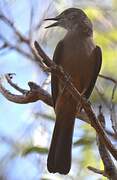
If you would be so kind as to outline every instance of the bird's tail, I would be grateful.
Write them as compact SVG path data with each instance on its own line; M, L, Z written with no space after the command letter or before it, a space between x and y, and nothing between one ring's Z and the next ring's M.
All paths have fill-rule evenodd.
M50 172L55 173L57 172L61 174L67 174L69 171L71 167L71 152L72 140L74 125L76 109L76 107L74 104L70 104L70 105L68 108L65 104L65 109L61 109L57 114L56 117L56 121L55 125L52 139L49 153L47 163L47 167L49 171Z

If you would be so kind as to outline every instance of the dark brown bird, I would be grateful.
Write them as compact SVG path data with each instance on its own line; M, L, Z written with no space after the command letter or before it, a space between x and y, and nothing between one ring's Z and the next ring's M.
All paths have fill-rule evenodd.
M65 28L67 32L64 38L58 44L56 48L54 53L53 60L56 64L62 66L65 72L71 77L75 87L77 88L80 93L81 93L88 99L93 89L99 72L101 67L102 60L102 56L100 47L96 46L93 41L93 29L92 24L90 20L87 16L81 9L73 8L69 8L56 17L47 19L45 20L52 20L56 21L55 23L47 27L47 28L51 27L58 26ZM71 167L71 150L73 134L74 124L76 112L78 108L81 109L80 101L76 102L72 95L67 91L67 87L66 82L62 82L52 73L51 81L52 95L54 107L56 115L56 121L55 125L51 144L47 162L47 165L49 172L55 173L57 172L63 174L67 174Z

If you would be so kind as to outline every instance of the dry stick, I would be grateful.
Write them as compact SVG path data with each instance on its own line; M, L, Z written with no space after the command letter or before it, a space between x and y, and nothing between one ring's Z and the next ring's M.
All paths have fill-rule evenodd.
M12 76L17 74L14 73L9 73L5 75L5 77L8 83L15 89L23 94L27 94L29 92L26 90L21 88L16 84L11 81L11 79L14 77Z
M51 95L45 90L42 88L43 86L43 84L40 88L40 86L33 82L30 82L28 83L29 85L32 84L30 90L23 89L18 86L18 85L13 82L12 83L13 73L9 73L5 75L7 82L14 88L18 91L22 93L24 95L19 95L13 94L3 87L1 79L0 82L0 91L2 95L3 93L3 96L7 99L12 102L21 104L32 103L39 100L43 101L45 103L50 106L53 106L52 99ZM76 117L85 122L89 124L90 124L89 120L85 112L83 110L81 113L77 112L76 115ZM113 133L107 130L106 129L107 134L116 140L117 138L116 134Z
M10 47L8 48L12 49L21 54L29 59L33 59L32 60L34 59L32 55L33 54L31 54L27 52L26 52L17 45L14 45L4 37L0 34L0 38L6 45L6 47ZM25 42L25 41L24 40L24 42Z
M100 155L104 165L104 168L103 175L107 177L112 180L116 180L117 178L117 170L114 164L114 162L113 162L109 153L107 150L107 149L100 139L99 137L99 146L98 144L99 148L98 146L100 154Z
M117 133L117 120L115 108L114 97L117 86L117 84L114 84L113 91L112 90L111 104L110 115L112 116L110 118L112 123L112 127L116 135Z
M100 123L97 119L89 103L87 103L87 101L83 98L81 96L77 89L74 87L73 83L69 80L67 83L69 92L73 95L76 100L80 98L82 105L82 106L84 109L90 121L91 126L94 128L104 144L105 144L108 149L116 160L117 160L117 151L111 142L108 138L103 128ZM43 59L43 63L44 63L49 67L51 68L51 72L55 74L61 81L66 82L68 78L68 77L64 72L61 67L58 66L52 61L50 59L45 53L37 42L35 41L34 45L38 53Z
M115 110L115 106L114 101L113 103L115 93L117 86L117 80L116 80L113 78L108 76L102 75L100 73L99 77L100 77L107 80L112 82L113 84L114 82L114 86L112 91L111 102L111 107L109 108L111 116L111 118L110 118L112 123L112 127L116 135L117 133L117 123Z
M91 171L98 174L108 177L104 174L104 170L100 170L91 166L86 167Z
M112 159L111 158L111 157L107 149L100 138L100 137L97 136L98 140L98 147L100 155L104 165L104 175L105 175L112 180L113 180L117 179L117 170ZM99 113L98 118L104 129L105 129L105 118L101 110L101 105L99 108Z
M99 73L99 77L103 78L104 79L108 80L116 84L117 84L117 81L115 79L108 76L107 76L100 74Z
M31 23L32 19L30 22L30 27L29 38L28 38L21 33L17 28L17 26L16 28L13 21L12 21L7 17L3 14L0 14L0 20L1 20L7 24L13 31L14 33L18 38L21 42L26 43L34 56L31 55L31 54L24 51L17 45L14 45L11 43L4 37L0 34L0 38L4 43L4 44L1 48L0 46L0 50L6 47L7 48L12 49L16 51L29 59L31 59L36 62L37 62L37 57L34 51L34 50L31 45L31 27L32 21ZM39 64L40 61L38 61L39 66L45 71L45 69L42 64L42 63ZM44 15L41 21L40 22L40 26L39 24L38 29L41 25L45 15ZM33 8L32 8L31 12L31 16L33 16L34 15ZM50 8L51 2L47 9L48 11L49 6Z
M96 85L95 88L99 96L103 102L106 107L110 110L110 106L106 98L102 92L101 93L99 89Z
M15 103L21 104L32 103L39 100L43 101L44 103L52 107L53 107L53 101L51 96L46 90L42 88L44 86L42 85L41 87L35 83L33 82L28 82L29 87L30 85L30 90L23 89L18 86L18 85L13 82L12 83L13 74L9 73L5 75L7 82L15 89L21 93L23 94L21 95L19 95L13 94L6 89L2 84L2 80L0 78L0 91L3 96L8 100ZM76 115L76 117L85 122L89 124L90 123L88 118L85 112L80 112L82 113L77 112Z
M25 42L28 43L29 43L29 41L26 37L21 34L19 30L15 27L14 22L13 22L9 19L3 14L0 14L0 20L1 20L7 24L14 32L19 38L20 40Z
M32 27L34 15L34 8L32 4L31 6L31 2L30 0L31 9L30 16L29 29L29 36L28 34L29 38L30 44L32 40L32 30L33 28Z
M99 152L104 166L104 170L100 170L90 166L88 166L88 169L94 172L95 173L100 174L112 180L113 180L117 179L117 170L112 159L111 158L111 157L106 147L103 143L100 137L99 138L97 134L97 140L98 144L97 142ZM100 122L104 128L105 130L105 117L104 117L102 112L101 109L102 108L100 105L99 109L99 113L98 118Z
M53 104L51 96L47 91L43 89L38 85L37 84L32 82L28 82L28 84L30 88L29 92L28 90L21 89L18 85L17 85L12 82L10 78L10 76L8 79L9 74L8 73L5 77L7 78L8 83L18 91L24 95L19 95L13 94L3 87L1 78L0 81L0 91L3 96L10 101L21 104L25 104L35 102L39 100L40 100L46 103L47 105L52 106L53 106Z
M112 138L114 139L112 140L117 140L117 134L116 134L111 131L107 129L106 128L106 133Z

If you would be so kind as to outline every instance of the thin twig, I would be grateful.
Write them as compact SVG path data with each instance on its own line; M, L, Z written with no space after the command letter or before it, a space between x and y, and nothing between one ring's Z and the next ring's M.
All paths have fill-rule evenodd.
M97 136L98 140L98 147L100 155L104 165L104 173L109 179L111 178L113 180L117 179L117 170L112 159L111 158L111 157L106 147L103 142L99 136ZM101 110L101 108L100 106L98 118L103 127L105 128L105 119L103 114Z
M11 81L11 79L14 77L12 76L16 74L13 73L9 73L5 75L5 77L8 83L15 89L23 94L27 94L28 92L28 91L21 88L16 84Z
M39 100L41 100L47 104L51 106L53 105L52 100L52 99L49 93L36 84L32 82L29 82L28 84L30 88L29 92L28 90L21 89L18 85L17 85L12 82L11 79L8 78L9 74L7 75L6 76L9 84L20 92L24 94L22 95L17 95L13 94L3 87L5 86L2 85L2 81L0 78L0 91L3 95L5 97L10 101L21 104L25 104L35 102Z
M104 94L105 93L100 92L99 88L96 86L95 87L95 88L99 96L106 107L110 110L110 106Z
M114 78L100 74L99 73L99 77L110 81L116 84L117 84L117 82Z
M99 152L103 163L104 165L104 170L100 170L90 166L87 166L89 167L87 168L95 173L100 174L112 180L116 180L117 178L117 170L112 159L111 158L111 157L107 149L99 135L97 133L97 139ZM105 119L103 114L101 110L101 108L103 107L99 106L99 113L98 117L99 121L105 129Z
M31 8L30 17L29 30L29 40L31 44L32 38L32 27L34 15L34 9L32 4L30 0Z
M86 167L91 171L93 171L95 173L100 174L106 177L107 177L104 172L104 170L100 170L91 166Z
M18 45L14 45L10 43L12 42L10 42L4 37L0 34L0 37L2 40L6 45L8 47L11 49L16 51L29 59L34 59L33 55L30 53L28 53L20 48Z
M4 50L2 49L7 48L7 44L5 42L1 47L0 45L0 50Z
M15 27L14 23L3 14L0 14L0 19L4 22L10 27L11 27L11 28L18 37L19 37L20 41L24 41L24 42L29 44L29 39L28 39L23 35L22 35L20 31L19 33L19 30Z
M117 84L115 84L112 91L111 102L110 116L111 121L112 123L112 127L115 133L116 135L117 133L117 118L115 108L114 98L116 89L117 88Z
M48 104L48 105L53 107L53 105L52 101L53 101L51 96L45 89L45 83L41 85L43 86L41 87L33 82L29 82L30 90L26 90L21 88L16 84L12 81L13 75L13 73L8 73L10 74L6 74L5 77L8 83L18 91L24 95L19 95L13 94L6 89L4 87L2 84L2 78L0 81L0 91L4 96L7 99L12 102L21 104L32 103L36 101L40 100L47 104ZM76 117L83 121L87 123L89 123L89 120L85 112L80 112L82 113L77 112L79 113L76 113Z
M117 134L116 134L111 131L107 129L106 130L107 134L111 137L113 138L113 140L117 141Z

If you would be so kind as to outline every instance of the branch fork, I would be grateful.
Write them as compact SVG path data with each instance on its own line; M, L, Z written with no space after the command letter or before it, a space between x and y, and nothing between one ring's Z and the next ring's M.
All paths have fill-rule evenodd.
M62 82L66 82L65 87L65 89L67 85L67 89L72 95L75 99L77 102L80 98L82 106L88 118L88 123L94 128L101 143L111 154L117 161L117 150L113 145L107 136L107 135L103 126L99 120L99 116L97 119L94 113L90 103L81 95L75 87L72 81L71 77L70 77L64 72L63 68L55 64L45 53L37 42L38 41L35 41L34 46L34 52L36 55L36 57L39 62L43 68L48 71L55 74ZM12 82L13 74L9 74L11 73L5 75L6 78L8 83L23 95L16 95L11 93L6 89L3 87L1 79L0 82L0 92L9 100L13 102L23 104L35 102L39 100L40 100L51 106L53 106L52 98L50 94L40 86L33 82L28 82L28 87L29 85L30 90L21 89L20 87ZM97 170L99 173L104 175L105 172L103 172L99 170ZM89 169L93 169L93 171L96 171L95 168L90 168L89 166Z

